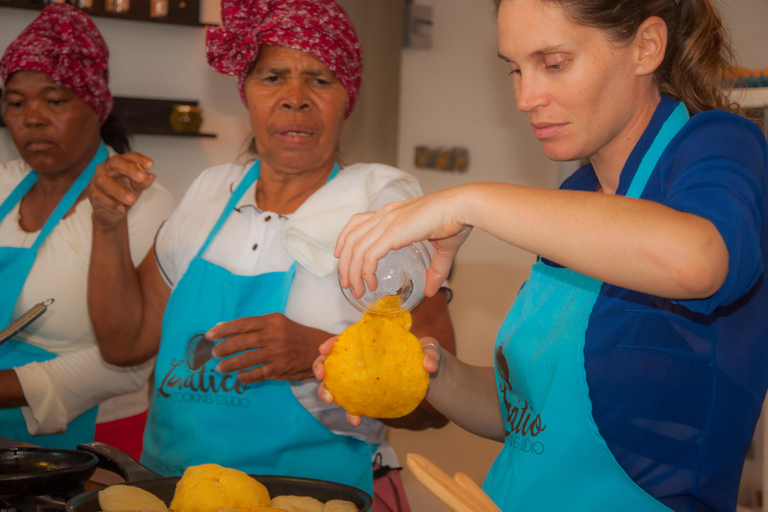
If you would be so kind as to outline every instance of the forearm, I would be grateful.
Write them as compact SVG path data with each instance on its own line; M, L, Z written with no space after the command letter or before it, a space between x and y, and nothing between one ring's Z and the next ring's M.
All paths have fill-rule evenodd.
M460 361L452 354L442 351L438 370L431 380L427 399L435 408L460 427L481 437L499 441L504 441L505 429L499 406L494 369L492 368L471 366Z
M728 268L728 254L722 237L710 221L694 215L677 211L654 202L606 194L572 191L539 189L496 183L477 183L463 186L457 202L461 222L479 228L504 241L596 279L641 292L677 299L705 298L716 292L724 281Z
M141 286L137 270L134 266L130 253L127 222L123 221L115 226L104 226L95 221L93 225L93 236L88 281L88 307L94 330L102 354L106 361L120 364L131 359L142 324L143 316L143 300Z
M15 371L11 369L0 370L0 408L9 408L26 406L27 402L23 392L21 384Z

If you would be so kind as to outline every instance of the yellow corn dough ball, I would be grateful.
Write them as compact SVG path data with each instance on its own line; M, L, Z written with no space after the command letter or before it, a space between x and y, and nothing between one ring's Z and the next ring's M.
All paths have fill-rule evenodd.
M381 315L366 313L359 322L347 328L339 337L325 363L325 375L324 383L334 397L335 402L352 414L377 418L396 418L404 416L413 411L426 395L429 382L428 372L423 368L423 350L417 338L409 332L411 321L410 313L402 312L396 315Z
M188 467L177 484L172 502L169 508L176 512L216 512L220 510L237 509L256 507L268 507L270 503L270 496L265 486L242 471L223 467L215 463Z

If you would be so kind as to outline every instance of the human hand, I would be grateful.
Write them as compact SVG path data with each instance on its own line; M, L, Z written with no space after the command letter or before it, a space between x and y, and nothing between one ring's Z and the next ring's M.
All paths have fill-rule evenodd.
M333 396L322 381L325 377L325 371L324 364L331 352L334 344L339 336L335 336L322 343L319 347L320 355L314 362L312 366L313 371L316 378L321 381L318 391L318 395L320 399L329 404L334 402ZM435 373L439 370L440 354L439 343L434 338L428 337L418 339L421 343L424 354L423 366L426 371L430 373ZM361 416L353 415L347 412L346 417L347 421L354 426L359 426L362 420Z
M229 358L219 362L216 368L221 373L239 372L237 377L240 382L251 383L267 380L303 380L312 377L312 367L319 345L328 338L329 333L293 322L280 312L261 316L241 318L215 326L206 333L206 338L212 341L223 340L214 347L213 354L216 358Z
M338 237L334 253L339 260L340 283L343 288L351 288L355 297L361 297L365 291L365 285L371 290L375 290L378 283L375 274L378 261L391 250L399 249L417 241L427 240L434 246L434 254L427 274L425 295L429 297L434 295L448 276L455 254L471 232L472 227L463 222L456 204L460 195L456 187L417 198L388 204L377 212L354 215Z
M97 223L107 226L118 224L126 217L128 211L145 189L152 185L156 177L153 173L146 172L153 167L153 161L148 157L136 152L131 152L125 154L115 155L97 166L90 188L90 199L92 206L94 219Z

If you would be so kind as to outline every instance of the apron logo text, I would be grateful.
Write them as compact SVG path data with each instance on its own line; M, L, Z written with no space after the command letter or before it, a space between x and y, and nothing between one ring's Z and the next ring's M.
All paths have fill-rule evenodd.
M190 403L202 403L212 405L224 405L238 407L248 407L248 399L229 396L218 397L214 395L222 393L242 395L249 389L249 385L240 383L234 374L227 374L222 376L213 370L207 372L205 366L195 372L189 373L177 370L180 366L186 369L185 360L172 360L170 364L171 368L157 387L157 397L171 398L172 401Z

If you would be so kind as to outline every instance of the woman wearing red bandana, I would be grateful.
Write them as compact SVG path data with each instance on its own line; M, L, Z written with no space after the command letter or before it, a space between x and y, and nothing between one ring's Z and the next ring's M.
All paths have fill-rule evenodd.
M242 2L225 1L222 6L223 28L208 28L207 60L218 71L235 76L254 131L254 157L244 165L235 163L206 170L195 182L156 239L155 248L136 270L127 255L124 214L150 188L152 160L136 153L113 158L97 169L94 194L94 242L91 278L101 284L91 303L103 355L114 364L137 364L157 355L155 383L142 463L164 475L179 474L189 465L213 462L252 473L300 476L341 482L374 492L372 463L397 468L397 459L384 440L385 424L367 417L358 429L347 424L342 408L319 401L311 367L322 342L358 320L361 314L348 304L339 289L333 247L337 235L352 213L373 210L389 202L421 195L414 177L381 164L357 164L341 169L337 162L337 148L344 120L352 113L359 91L362 66L361 48L347 14L332 0L274 0ZM415 334L437 329L453 340L444 290L413 311ZM426 403L395 425L419 429L445 425L445 420ZM408 510L402 493L381 494L377 484L374 510Z
M148 381L152 362L127 369L109 365L101 358L87 307L87 276L90 253L92 208L85 193L96 166L111 154L128 150L128 141L109 117L113 102L108 86L108 49L93 23L79 10L64 4L48 6L7 48L0 62L0 77L3 81L2 103L4 119L21 158L0 166L0 311L0 328L49 297L55 300L42 318L0 348L0 436L49 447L73 448L79 443L100 440L139 456L148 400ZM165 189L156 186L132 211L127 223L134 257L138 262L150 247L156 230L173 209L173 199Z

